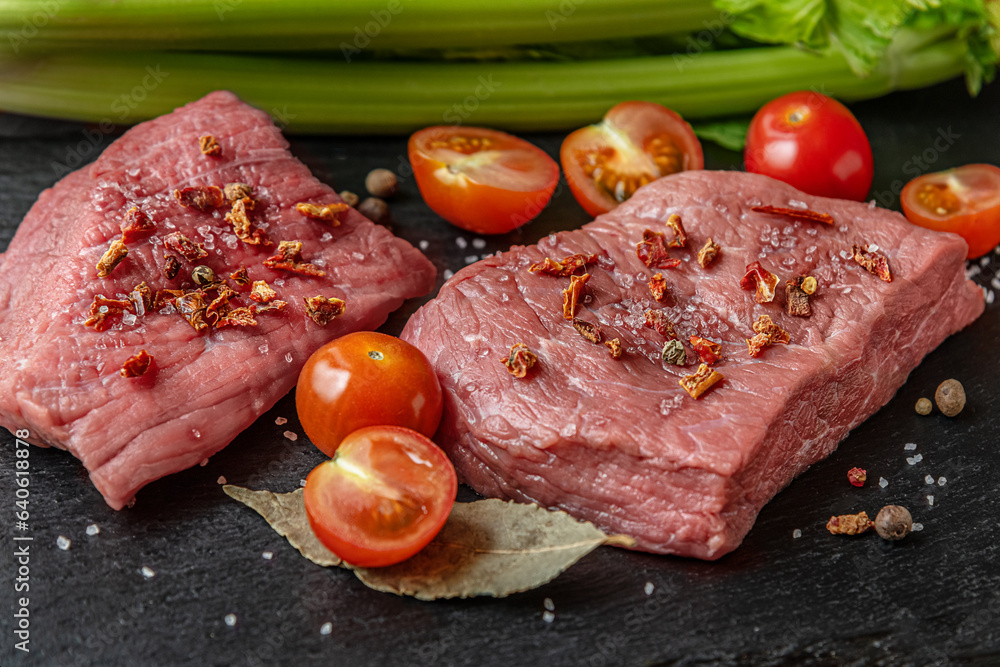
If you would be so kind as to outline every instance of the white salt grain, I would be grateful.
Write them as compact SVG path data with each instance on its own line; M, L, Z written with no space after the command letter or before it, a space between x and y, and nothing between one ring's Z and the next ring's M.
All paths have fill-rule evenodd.
M986 295L985 300L986 304L993 304L995 299L995 294L993 290L989 290Z
M237 616L231 613L224 616L224 621L228 627L233 627L237 624Z
M443 272L443 278L446 280L450 279L454 274L453 270L447 269Z
M306 485L306 479L300 479L299 483L300 487L305 487Z
M654 591L654 584L651 582L646 582L645 586L644 587L644 591L647 596L650 596Z
M292 354L290 352L286 354L284 358L287 364L288 363L292 363L294 358Z
M285 424L288 422L287 418L281 417L280 416L275 419L275 424L280 426Z
M263 344L258 347L258 351L262 354L267 354L269 349L267 343Z
M56 541L57 547L61 550L66 551L70 548L71 544L71 540L65 536L59 535Z
M869 244L867 248L869 253L875 253L879 251L880 247L876 244Z
M323 242L328 242L328 241L332 240L333 236L330 232L326 232L319 238Z
M914 443L908 443L904 445L904 450L909 451L915 450L918 446Z
M791 199L793 200L789 200L789 207L797 209L804 210L808 208L808 205L804 202L797 200Z
M912 532L919 532L923 530L924 528L923 524L918 522L916 522L912 524L912 529L911 527Z
M942 476L938 478L937 482L938 486L943 486L947 483L947 479L943 476Z
M100 532L100 527L96 524L91 524L86 527L86 534L89 536L97 536Z
M320 629L320 634L325 636L326 635L331 635L333 626L331 622L325 622Z
M217 484L222 485L228 484L227 483L227 478L223 476L219 476L217 480Z
M465 249L468 245L467 240L463 237L460 236L456 238L455 242L458 248Z
M914 455L916 456L906 458L906 462L910 465L915 465L923 459L921 454Z
M285 431L283 434L285 438L293 442L297 440L298 436L295 432L289 431Z
M125 312L122 316L122 321L124 325L129 326L135 324L136 320L136 316L129 312Z
M478 255L469 255L464 258L465 263L467 264L471 264L477 262L479 259Z
M473 247L477 249L481 249L485 248L486 244L485 239L479 238L475 238L472 242Z
M262 553L262 557L266 560L271 560L273 557L273 552L269 551L265 551Z
M799 529L795 529L792 534L793 538L794 539L798 539L802 537L802 531Z
M928 495L927 497L927 501L929 506L933 507L934 503L934 496L932 495Z
M924 480L926 485L932 485L936 482L933 476L928 474L929 475L926 475Z
M547 623L552 623L555 618L555 614L550 611L545 611L542 616L542 620Z
M888 486L888 482L884 477L880 477L879 481L879 485L881 488L885 488Z
M419 249L423 251L426 251L429 247L429 241L425 240L421 240L418 245Z
M144 578L149 579L153 578L156 574L154 570L147 566L143 566L141 569L141 572Z
M551 598L546 597L543 602L543 605L545 609L553 612L555 608L554 603Z

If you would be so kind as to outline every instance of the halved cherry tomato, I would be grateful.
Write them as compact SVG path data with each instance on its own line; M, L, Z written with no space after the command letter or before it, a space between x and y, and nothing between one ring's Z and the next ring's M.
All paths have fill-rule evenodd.
M301 425L312 442L327 455L332 456L342 440L351 432L366 426L390 425L411 428L427 436L433 435L440 421L442 412L442 392L433 367L420 350L403 340L376 332L355 332L341 337L323 346L311 356L301 370L296 389L296 406Z
M402 427L380 426L361 429L347 436L332 459L320 464L307 477L304 492L305 509L314 534L328 548L350 564L365 567L379 567L401 562L418 552L432 540L445 523L455 500L457 480L454 468L443 451L430 440L417 432Z
M570 188L580 205L593 217L611 210L632 196L636 189L658 178L685 170L703 169L704 163L702 147L690 126L676 113L658 104L641 101L629 101L617 105L608 111L601 123L576 130L565 139L561 147L560 160Z
M940 172L922 175L910 181L902 190L901 203L906 217L912 223L930 229L957 233L965 239L969 246L968 258L973 259L985 255L1000 243L1000 167L988 164L972 164Z
M802 191L813 195L862 201L869 193L874 173L871 147L864 130L850 111L836 100L816 92L800 91L779 97L763 106L752 119L747 136L744 158L746 171L766 175L787 183Z
M475 233L488 234L506 233L537 217L552 197L559 178L559 169L555 161L539 148L524 140L502 132L483 128L456 126L436 126L423 129L412 135L408 144L408 155L421 194L430 208L450 223Z

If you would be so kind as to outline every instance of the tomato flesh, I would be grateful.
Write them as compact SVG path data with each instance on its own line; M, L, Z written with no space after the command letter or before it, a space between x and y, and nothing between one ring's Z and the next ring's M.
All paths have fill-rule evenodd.
M446 521L454 502L457 486L455 469L443 451L430 440L417 432L401 427L379 426L360 429L346 437L333 458L320 464L307 477L304 492L304 503L308 519L315 535L324 545L348 563L359 567L379 567L398 563L416 554L436 536Z
M932 230L951 232L961 235L969 245L968 258L973 259L988 253L1000 243L1000 168L987 164L972 164L941 172L922 175L909 182L901 192L901 203L906 217L912 223Z
M570 134L562 144L560 159L571 190L579 203L591 215L595 216L608 211L630 198L638 188L661 177L685 170L703 168L704 163L701 145L688 124L676 113L658 104L639 101L620 103L609 110L600 124L584 127Z
M484 128L452 126L438 126L423 129L411 136L408 145L408 154L420 192L429 207L447 221L463 229L482 234L496 234L509 232L536 217L551 199L559 178L559 168L555 161L543 151L525 140L497 131Z
M300 373L296 390L296 408L302 427L312 442L327 455L332 456L341 442L349 433L366 426L391 425L410 428L428 436L433 436L440 421L443 407L442 392L434 369L420 350L403 340L376 332L355 332L332 341L315 352L307 361Z
M779 97L763 106L752 119L748 132L744 158L747 172L763 174L785 182L802 191L813 195L862 201L867 197L874 176L873 157L869 141L863 129L851 112L836 100L815 92L801 91Z

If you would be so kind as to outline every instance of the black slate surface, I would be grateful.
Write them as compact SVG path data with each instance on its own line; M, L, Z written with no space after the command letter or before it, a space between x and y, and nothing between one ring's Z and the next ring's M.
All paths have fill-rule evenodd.
M292 395L285 398L207 464L157 482L140 491L135 507L116 513L106 506L77 461L62 451L30 449L30 528L22 533L15 527L14 436L0 433L0 664L7 665L524 665L695 665L1000 664L1000 536L998 386L1000 304L992 304L982 318L931 353L887 406L852 433L833 456L810 469L766 506L742 547L715 563L600 548L546 587L507 598L425 602L370 591L346 571L321 568L303 559L256 514L223 495L217 479L261 489L292 490L324 456L307 442L296 420ZM896 208L901 185L915 173L975 162L1000 163L1000 84L972 100L958 81L851 106L872 140L876 159L875 198ZM56 181L60 172L92 159L113 137L76 124L0 115L0 248L4 248L39 192ZM538 220L507 236L481 239L442 223L422 202L411 177L392 206L395 232L415 243L423 242L440 271L455 271L477 257L588 221L564 186ZM291 148L323 181L361 193L365 173L376 166L400 167L407 138L294 137ZM871 535L855 539L830 536L823 527L830 514L877 509L888 503L906 504L925 529L896 544ZM912 404L950 376L963 381L970 402L959 418L917 417ZM29 597L30 654L15 650L19 597ZM740 156L706 143L706 161L709 168L740 168ZM987 287L1000 267L1000 253L984 259L976 280ZM13 550L30 544L28 571L20 575L31 591L16 592L19 564ZM869 483L859 490L847 484L846 471L854 465L868 469ZM555 156L562 135L527 136ZM393 316L383 329L397 334L416 302ZM554 621L543 620L546 598L555 606ZM72 540L68 551L56 548L59 535ZM284 430L299 433L297 442L284 438ZM87 536L89 524L99 525L100 534Z

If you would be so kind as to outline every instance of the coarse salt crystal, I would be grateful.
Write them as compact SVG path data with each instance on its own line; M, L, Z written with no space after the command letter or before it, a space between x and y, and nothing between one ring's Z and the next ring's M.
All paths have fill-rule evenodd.
M545 609L553 612L555 608L553 600L550 598L546 597L543 602L543 605Z
M879 252L880 248L877 244L869 244L867 248L868 252L873 253Z
M292 354L289 352L287 353L286 353L284 358L287 363L292 363L294 358Z
M644 587L644 591L647 596L651 595L654 591L654 584L651 582L646 582Z
M906 443L904 446L904 450L909 451L915 450L917 447L916 443Z
M71 545L71 540L65 536L59 535L56 541L57 547L61 550L65 551L69 549Z
M262 557L266 560L271 560L273 557L273 552L269 551L265 551L262 553Z
M933 485L935 482L935 480L933 476L929 474L925 476L925 484L929 485Z
M467 241L463 236L458 236L455 241L457 247L461 249L465 249L468 245Z
M477 262L479 259L478 255L469 255L464 258L465 263L467 264L471 264Z
M285 431L283 434L285 438L293 442L297 440L298 436L295 432L289 431Z
M886 488L888 485L888 481L884 477L880 477L879 482L879 486L882 488Z
M542 616L542 620L547 623L552 623L555 618L555 614L551 611L546 610Z
M429 248L429 241L425 240L421 240L420 242L419 240L418 246L420 250L425 251Z
M443 273L443 278L446 280L450 279L454 274L454 272L453 271L449 269L445 269Z
M129 312L125 312L122 316L122 321L124 325L129 326L133 325L136 321L136 316Z
M223 485L227 484L227 480L225 476L219 476L217 480L217 484L222 485Z
M328 241L332 240L333 236L330 232L326 232L319 238L323 242L328 242Z
M100 532L100 527L96 524L91 524L86 527L86 534L89 536L97 536Z
M333 626L331 622L325 622L320 629L320 635L331 635Z
M275 419L275 424L280 426L285 424L288 422L287 418L281 417L280 416Z
M237 616L231 613L224 616L224 621L228 627L233 627L237 624Z
M984 256L980 261L980 265L981 267L985 267L989 264L990 260L990 256Z
M793 539L797 539L801 538L802 534L802 533L801 529L795 529L792 534L793 538Z
M848 230L849 229L847 225L845 224L846 225L842 225L838 228L841 233L846 233Z
M267 354L269 349L267 343L263 344L258 347L258 351L262 354Z
M995 294L993 290L989 290L986 295L985 299L985 303L990 304L994 303L995 298Z
M300 479L299 482L300 487L305 487L306 485L306 479Z
M852 254L846 250L841 250L840 253L841 258L846 260L853 256L852 255Z
M282 279L276 279L273 284L278 287L281 287L285 285L285 281Z
M911 466L916 464L922 460L922 455L918 454L914 456L906 458L906 462Z
M918 522L914 522L911 529L914 532L919 532L923 530L924 528L923 524Z
M942 476L938 478L937 482L938 486L943 486L947 483L947 479L943 476Z
M934 505L934 496L932 495L927 495L927 499L929 507Z
M154 570L146 565L141 568L141 572L144 578L149 579L153 578L156 574Z
M868 209L873 210L877 207L876 200L873 199L868 202Z
M793 200L789 200L789 207L797 209L804 210L808 208L808 205L804 202L797 200L791 199Z
M479 238L475 238L472 242L473 247L477 249L481 249L485 248L486 244L485 239Z
M109 307L105 305L103 305L99 307L99 312L103 314L107 314L109 311Z

